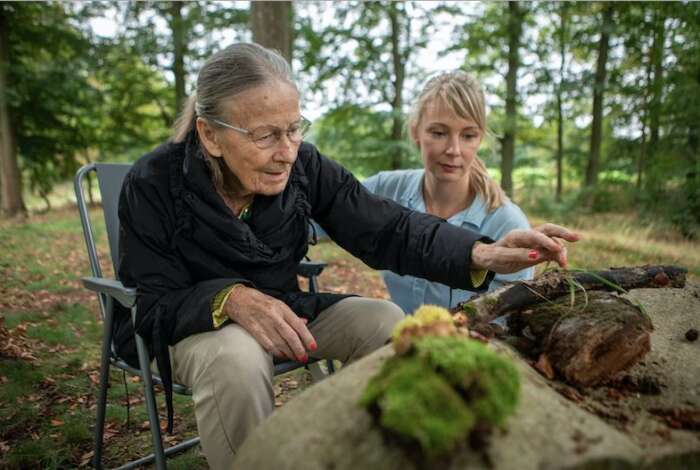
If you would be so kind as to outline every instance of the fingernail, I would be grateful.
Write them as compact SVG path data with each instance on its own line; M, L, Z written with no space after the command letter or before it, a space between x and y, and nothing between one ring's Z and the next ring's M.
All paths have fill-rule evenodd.
M304 355L299 358L298 357L299 362L306 363L308 362L308 356L309 355L305 354Z
M315 341L314 341L310 343L309 348L312 351L316 351L317 349L317 345Z
M538 259L539 257L539 252L536 250L531 250L528 254L528 258L534 260Z

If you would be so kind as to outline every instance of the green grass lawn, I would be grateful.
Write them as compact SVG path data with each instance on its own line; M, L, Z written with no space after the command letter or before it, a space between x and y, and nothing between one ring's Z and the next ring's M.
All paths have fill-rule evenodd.
M101 328L96 298L80 286L78 278L90 274L76 208L67 208L33 216L25 221L0 221L0 324L22 356L13 358L0 355L0 468L72 468L88 464L92 449L92 428L95 412ZM582 215L566 222L583 233L583 241L569 248L572 268L603 269L612 266L651 264L678 264L689 269L692 279L700 279L700 243L685 241L667 227L639 223L633 214ZM111 377L107 422L105 465L112 466L148 453L150 439L140 383L135 378L126 377L126 388L120 373L113 371ZM321 288L328 291L354 292L369 296L387 297L379 275L332 243L323 243L311 248L311 258L329 261L329 267L321 279ZM171 445L196 433L191 401L186 397L176 397L176 433L167 439ZM277 404L282 405L310 382L307 373L298 370L294 375L276 379ZM198 450L193 450L171 461L171 468L206 468L206 463ZM106 237L99 210L93 210L92 215L99 237L99 252L106 254ZM126 420L127 390L131 408L128 426ZM111 272L111 267L103 262L104 272ZM532 224L544 222L535 216Z

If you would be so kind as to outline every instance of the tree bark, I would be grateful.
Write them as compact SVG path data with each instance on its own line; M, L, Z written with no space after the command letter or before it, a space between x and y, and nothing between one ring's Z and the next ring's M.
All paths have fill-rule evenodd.
M183 3L174 0L170 5L169 18L173 41L173 49L174 55L172 69L175 79L175 115L179 114L182 110L183 105L185 98L185 82L186 80L184 62L184 57L186 53L185 32L182 15L182 9Z
M640 149L637 161L637 172L636 185L638 197L641 197L642 193L643 177L644 169L647 159L647 124L649 117L649 97L651 85L651 58L648 59L646 66L646 87L643 99L642 122Z
M403 112L402 106L403 106L402 96L405 76L405 64L404 55L401 50L400 40L401 34L401 22L399 17L400 13L395 2L391 2L387 9L390 21L391 29L391 36L392 56L394 75L393 85L394 91L394 96L392 102L392 130L391 139L395 142L400 142L402 138L403 124L402 116ZM391 159L391 169L401 169L403 166L403 153L398 145L396 146Z
M586 172L585 187L594 187L597 183L600 161L600 154L602 138L602 129L604 98L604 93L606 86L606 70L609 47L610 32L613 24L613 8L611 4L606 3L603 10L602 19L601 35L598 45L598 53L594 86L593 93L593 107L592 114L593 118L591 126L590 149L589 159Z
M564 151L563 146L564 123L563 106L563 90L565 81L566 65L565 61L566 57L566 46L567 8L566 3L561 3L559 10L560 21L559 30L559 47L560 59L559 80L556 93L557 103L557 142L556 165L556 187L555 200L560 203L563 190L563 155Z
M653 72L652 91L652 97L649 116L649 125L650 139L648 153L648 160L653 161L658 150L662 96L663 88L663 64L665 33L665 16L661 6L655 8L654 31L652 50L652 62Z
M530 334L534 335L539 352L536 368L552 379L555 373L573 385L587 387L600 384L635 364L650 351L653 326L649 317L628 300L608 293L593 292L585 296L578 296L573 306L563 297L552 303L541 303L529 313L520 317L521 326L527 326Z
M292 26L292 4L288 1L252 1L250 8L251 28L253 37L253 41L265 47L279 51L286 60L291 64L292 56L293 31Z
M21 174L19 168L15 134L9 113L6 94L9 86L8 73L11 58L10 57L9 31L10 23L4 10L0 7L0 192L1 203L0 212L3 216L12 217L26 213L26 208L23 201Z
M518 3L511 0L508 4L509 15L508 20L508 70L506 78L506 117L504 135L502 142L501 177L501 186L508 195L512 197L513 193L513 186L512 175L514 163L514 154L517 125L517 75L519 64L519 52L523 13Z
M595 290L607 290L621 292L636 288L670 287L677 288L684 288L687 270L676 266L643 266L627 268L614 268L606 271L588 272L550 272L531 281L522 281L472 298L459 304L452 309L453 313L464 311L475 321L489 321L499 316L548 300L552 300L566 295L583 287L586 291Z

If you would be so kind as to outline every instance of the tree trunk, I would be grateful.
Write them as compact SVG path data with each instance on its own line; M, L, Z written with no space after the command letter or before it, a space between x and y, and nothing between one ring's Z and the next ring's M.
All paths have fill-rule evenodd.
M394 91L394 96L392 102L392 131L391 138L393 142L397 143L402 140L403 121L402 117L403 113L403 104L402 97L405 75L405 61L401 49L400 41L401 31L401 22L399 17L400 13L395 2L391 2L387 9L390 21L391 29L391 34L392 56L394 75L393 85ZM398 145L396 145L391 160L391 169L401 169L403 166L403 153Z
M509 49L508 54L508 70L506 78L507 93L506 98L506 117L504 135L502 140L501 185L505 192L512 197L513 191L512 175L514 163L514 148L517 125L517 75L519 64L519 51L522 26L522 11L518 3L511 0L508 4L509 13L508 32Z
M648 266L624 268L614 268L606 271L588 272L553 272L542 275L532 281L522 281L472 298L459 304L450 311L454 313L464 311L470 316L470 321L488 322L499 316L516 311L532 305L571 294L572 286L579 290L576 295L580 295L580 289L590 290L606 290L621 292L637 288L681 288L685 286L687 270L676 266Z
M185 98L185 79L186 81L184 62L184 57L186 53L185 32L182 15L182 9L183 3L174 0L170 5L170 13L169 18L173 41L173 49L174 55L172 69L175 79L175 115L179 114L182 110L183 105Z
M649 117L649 97L651 85L651 58L647 60L646 69L646 87L643 99L642 122L640 150L637 162L637 176L636 181L637 195L639 198L642 194L642 189L644 168L647 160L647 124Z
M0 200L1 204L0 213L4 216L12 217L26 213L26 209L22 197L22 189L21 174L19 169L15 135L7 106L6 95L9 86L7 73L10 61L9 29L10 25L9 20L5 15L4 10L0 7L0 189L1 193Z
M696 120L693 123L689 125L687 142L691 165L694 163L697 165L697 162L700 162L700 125ZM699 66L696 75L696 80L698 85L700 85L700 68Z
M603 13L601 34L598 46L598 53L594 86L593 93L593 118L591 127L590 148L589 160L586 173L585 186L592 187L596 185L599 170L602 135L603 107L604 92L606 87L606 70L609 47L610 32L613 25L613 7L608 3L604 5Z
M564 125L563 106L563 91L565 80L566 37L567 17L567 5L562 3L559 10L560 22L559 33L560 59L559 80L556 93L557 103L557 142L556 165L556 179L557 177L555 199L558 203L561 200L563 189L563 155L564 151L563 144Z
M663 65L665 30L665 15L660 5L655 10L654 34L653 39L652 54L653 79L651 88L652 94L652 98L649 117L649 124L650 140L649 144L648 161L654 162L658 148L660 123L661 107L663 87Z
M608 293L592 292L584 296L579 294L573 306L563 297L551 303L541 303L528 314L520 316L521 326L528 327L530 334L534 336L539 352L537 368L551 379L555 373L572 385L588 387L603 383L622 371L635 364L650 351L653 327L650 318L628 300Z
M252 1L250 8L251 28L253 37L253 41L265 47L279 51L286 60L291 63L292 55L293 32L292 25L292 4L288 1Z

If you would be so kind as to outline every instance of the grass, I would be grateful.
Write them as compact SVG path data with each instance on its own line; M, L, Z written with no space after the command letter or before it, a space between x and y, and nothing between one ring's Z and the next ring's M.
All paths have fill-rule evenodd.
M36 360L0 358L0 468L75 468L89 463L97 386L101 325L95 297L81 287L77 279L88 274L88 264L76 209L69 207L29 217L26 221L0 221L0 319L15 338L20 332L26 348ZM678 264L689 269L691 279L700 280L700 243L685 241L668 226L639 222L633 213L598 215L582 215L569 218L566 223L583 233L583 242L569 246L571 266L576 268L603 269L612 266L648 264ZM149 448L149 431L143 424L147 419L142 404L141 384L128 377L126 381L131 409L129 426L125 425L127 396L120 373L112 371L108 402L105 465L112 466L146 454ZM380 276L332 243L321 243L310 250L310 257L330 262L319 282L325 291L353 292L368 296L387 297ZM191 400L187 397L176 397L176 442L196 433ZM280 405L303 389L309 378L302 371L294 375L275 379ZM193 450L169 462L172 468L206 468L206 463L198 450ZM91 215L98 233L100 254L106 254L106 237L99 210L94 210ZM543 218L531 217L533 225L544 222ZM111 268L105 264L102 269L111 273Z

